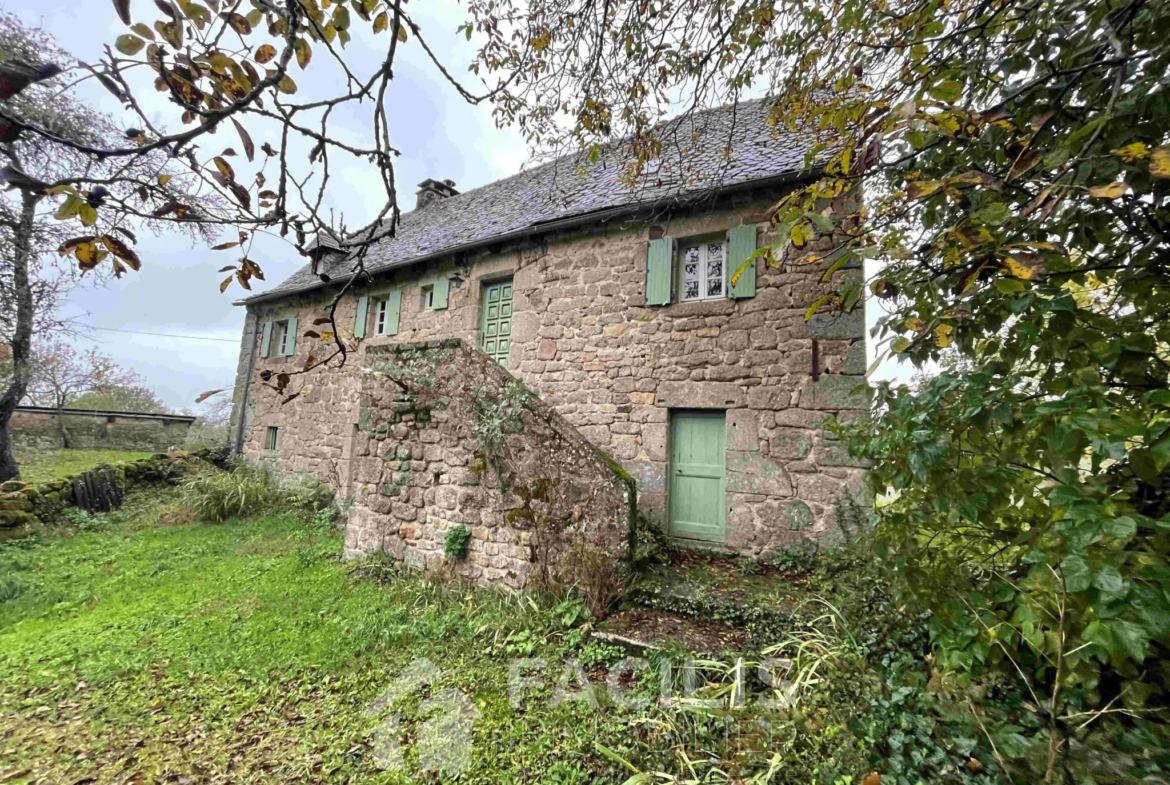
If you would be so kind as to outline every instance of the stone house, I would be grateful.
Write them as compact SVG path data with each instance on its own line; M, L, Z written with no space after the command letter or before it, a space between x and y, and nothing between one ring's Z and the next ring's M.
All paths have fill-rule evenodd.
M800 264L794 257L775 267L748 261L757 248L771 245L770 207L801 178L808 141L768 126L765 102L750 102L677 121L657 168L631 190L615 150L592 164L566 158L461 194L449 180L422 182L416 209L403 215L396 238L373 247L365 262L370 276L354 280L337 306L335 325L353 349L344 369L295 377L279 395L273 380L330 351L319 335L332 300L353 275L353 261L320 246L313 261L269 292L248 297L232 425L236 449L252 457L273 459L285 470L313 472L359 503L348 531L351 552L384 549L414 561L441 557L443 533L458 524L471 525L473 561L486 578L521 583L531 541L502 517L519 497L467 500L478 449L470 435L482 426L483 406L471 399L413 421L417 404L387 356L416 369L402 352L435 352L444 345L452 357L428 360L450 383L461 373L498 393L519 379L563 439L586 441L632 476L638 509L679 540L758 555L805 540L837 537L841 509L860 493L862 468L820 424L827 414L851 416L866 404L854 391L865 370L864 312L803 318L822 286L823 264ZM585 459L591 478L571 477L564 487L598 487L614 480ZM612 488L602 493L611 522L624 516ZM820 237L802 251L825 253L833 247L833 237ZM405 496L375 498L385 485L405 489ZM393 412L379 432L372 420Z

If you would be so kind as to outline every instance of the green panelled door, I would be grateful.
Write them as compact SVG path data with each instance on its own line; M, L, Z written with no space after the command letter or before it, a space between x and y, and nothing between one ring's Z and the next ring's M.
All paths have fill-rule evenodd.
M671 534L678 537L718 542L725 542L725 452L724 413L720 411L673 412L671 431L670 508Z
M484 284L480 343L481 349L504 367L508 368L511 340L511 331L513 311L513 288L512 279Z

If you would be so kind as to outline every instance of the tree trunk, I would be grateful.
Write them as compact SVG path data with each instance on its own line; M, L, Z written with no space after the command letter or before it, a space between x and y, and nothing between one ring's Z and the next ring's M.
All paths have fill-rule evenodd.
M12 455L8 427L16 407L25 395L29 381L32 332L34 312L30 272L33 251L32 246L36 208L41 196L28 191L21 191L22 206L19 224L14 230L13 291L15 302L15 327L12 338L13 375L7 388L0 397L0 481L20 478L20 470Z
M57 410L57 424L62 443L62 449L69 449L71 446L68 432L66 425L64 410L65 402L63 398L58 398L56 406Z

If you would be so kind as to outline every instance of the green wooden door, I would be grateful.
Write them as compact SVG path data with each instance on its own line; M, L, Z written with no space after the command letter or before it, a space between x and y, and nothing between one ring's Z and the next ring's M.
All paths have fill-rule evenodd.
M725 440L723 411L673 412L671 433L670 505L671 535L678 537L718 542L725 542Z
M513 285L511 279L484 284L482 314L480 334L480 348L504 367L508 368L511 339L511 333L513 310Z

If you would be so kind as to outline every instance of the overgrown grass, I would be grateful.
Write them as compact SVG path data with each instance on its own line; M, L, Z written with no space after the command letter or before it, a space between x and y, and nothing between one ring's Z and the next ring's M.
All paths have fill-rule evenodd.
M121 461L130 461L149 456L153 453L113 450L65 449L64 450L29 452L30 464L21 467L21 479L26 482L39 483L63 479L81 473L101 464L111 464Z
M342 563L342 534L329 524L329 513L284 513L218 524L194 523L181 489L131 496L122 511L80 519L46 539L18 541L0 548L0 781L97 782L153 781L367 783L453 780L424 771L419 745L435 717L426 700L457 688L474 705L471 762L459 783L621 784L638 771L642 782L763 783L860 782L896 736L899 756L917 755L919 746L946 757L930 739L902 743L901 714L908 700L869 663L904 644L890 630L844 630L845 616L833 609L817 637L794 635L769 654L796 661L799 688L794 707L769 708L761 700L781 696L753 677L763 654L747 653L747 701L736 709L734 655L697 662L697 691L685 695L684 651L655 652L648 667L620 679L626 698L645 699L643 707L619 707L607 693L605 678L625 652L589 638L589 616L580 598L561 601L472 587L450 578L435 580L387 561ZM367 714L366 707L420 657L444 672L439 680L394 702L379 715ZM391 711L398 712L405 770L388 772L378 766L375 731ZM545 658L548 664L524 674L539 678L515 706L509 701L509 660L513 658ZM578 659L600 707L590 709L565 664ZM672 666L671 697L660 704L661 671ZM552 705L558 679L565 680L570 699ZM882 712L856 732L849 727L876 709ZM913 782L908 764L893 782ZM876 696L892 696L900 702L875 704Z
M231 518L244 516L262 511L278 498L274 485L264 473L257 471L240 470L232 472L210 471L196 473L183 484L185 502L206 522L221 523Z
M288 514L222 524L156 525L182 497L178 491L132 517L115 515L42 544L26 541L0 548L0 574L13 578L0 603L0 772L57 782L93 777L101 783L137 772L208 777L230 775L231 781L386 782L396 778L376 768L370 738L376 723L363 710L413 660L424 656L448 673L431 691L459 687L472 696L477 710L472 765L463 782L536 782L555 770L563 782L623 781L620 766L598 754L595 744L630 752L626 717L618 710L594 712L574 701L549 709L546 701L560 671L558 653L567 653L564 624L551 605L527 597L434 582L386 563L367 564L357 573L340 562L341 536L335 529ZM519 710L508 706L507 661L510 656L549 656L548 679ZM411 733L419 733L421 695L414 695L398 705ZM418 753L410 750L406 762L417 777Z

